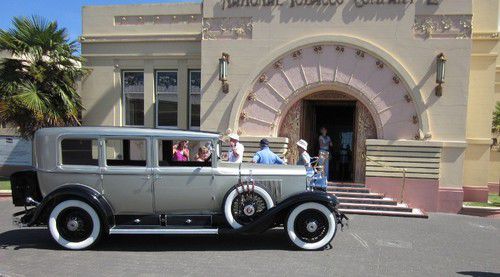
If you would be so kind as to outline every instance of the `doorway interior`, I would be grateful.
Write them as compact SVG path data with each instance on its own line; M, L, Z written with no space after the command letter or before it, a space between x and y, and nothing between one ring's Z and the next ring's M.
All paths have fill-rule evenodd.
M304 100L304 108L303 127L301 131L302 135L310 144L309 149L311 156L317 156L319 151L319 144L318 140L321 127L327 128L328 134L332 140L332 146L330 149L329 173L328 180L336 182L353 182L355 177L355 167L354 163L355 159L355 135L356 101L338 101L316 100Z

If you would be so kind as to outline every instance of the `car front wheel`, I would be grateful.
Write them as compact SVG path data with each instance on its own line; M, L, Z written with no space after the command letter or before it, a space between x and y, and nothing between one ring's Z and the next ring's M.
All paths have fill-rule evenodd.
M313 202L308 202L299 205L290 212L286 221L286 230L289 238L293 245L301 249L308 250L316 250L321 249L328 245L334 237L336 232L336 220L335 215L327 206Z
M233 189L227 196L224 202L224 206L223 208L226 220L231 227L235 229L238 229L245 225L251 224L254 221L270 208L274 207L274 203L272 198L266 190L258 186L249 186L245 185L243 186L239 186Z
M99 217L94 208L86 203L79 200L66 200L56 205L53 209L49 217L48 224L50 232L54 241L64 248L75 250L85 249L90 247L97 243L102 233L101 222Z

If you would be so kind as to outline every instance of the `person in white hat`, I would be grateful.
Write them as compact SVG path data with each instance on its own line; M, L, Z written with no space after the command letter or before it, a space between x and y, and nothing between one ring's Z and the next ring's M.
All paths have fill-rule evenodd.
M299 152L299 157L297 163L297 165L303 165L307 167L310 167L311 158L307 151L308 145L308 143L304 140L302 139L296 142L296 144Z
M244 150L244 146L239 142L239 136L236 134L229 134L228 136L230 140L229 143L230 148L228 152L228 162L237 163L242 163L243 159Z

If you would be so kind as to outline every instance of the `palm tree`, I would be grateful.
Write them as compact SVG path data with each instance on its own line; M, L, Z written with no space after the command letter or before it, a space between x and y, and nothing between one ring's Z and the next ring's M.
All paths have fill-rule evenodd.
M0 51L5 51L10 54L10 58L6 58L0 62L0 120L13 126L17 126L20 136L27 139L32 138L35 131L42 127L59 126L72 126L80 124L79 115L82 109L81 99L77 92L77 86L76 82L86 74L87 70L81 67L81 58L76 56L77 46L75 41L69 41L65 27L60 29L55 21L50 22L43 18L36 16L30 18L22 17L15 17L12 22L13 28L6 30L0 30Z
M500 132L500 102L497 102L495 108L495 110L493 114L493 121L492 128L494 132Z

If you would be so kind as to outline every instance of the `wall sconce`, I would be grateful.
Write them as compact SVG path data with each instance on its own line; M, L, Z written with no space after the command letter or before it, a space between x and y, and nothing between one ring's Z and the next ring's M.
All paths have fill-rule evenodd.
M225 53L222 53L222 57L219 60L219 79L222 83L222 91L227 94L229 91L229 86L227 82L227 74L229 61L230 57L229 54Z
M442 53L437 56L436 61L437 68L435 69L437 70L436 75L436 83L438 84L436 88L435 89L435 95L439 97L442 96L442 89L443 91L442 85L445 81L445 77L446 63L447 59L443 53Z

